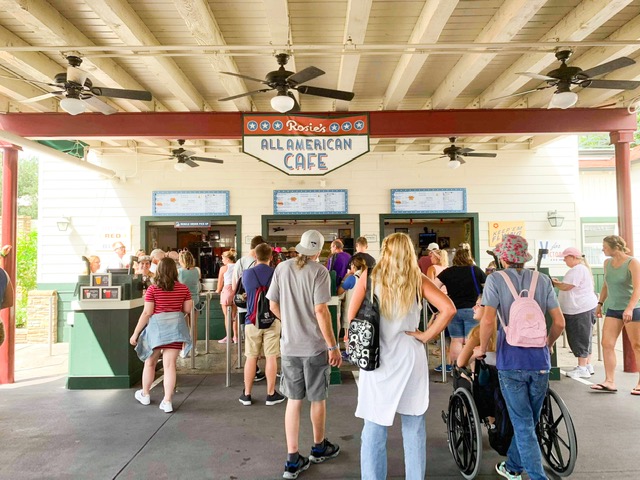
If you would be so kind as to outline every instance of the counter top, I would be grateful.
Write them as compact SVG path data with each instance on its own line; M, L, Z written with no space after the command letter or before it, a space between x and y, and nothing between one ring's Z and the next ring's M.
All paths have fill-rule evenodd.
M114 301L112 300L77 300L71 302L71 308L75 311L98 310L129 310L135 308L144 306L144 297L131 300Z

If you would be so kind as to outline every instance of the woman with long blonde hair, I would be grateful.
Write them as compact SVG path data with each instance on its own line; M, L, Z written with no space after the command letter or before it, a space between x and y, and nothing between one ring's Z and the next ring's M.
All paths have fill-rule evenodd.
M372 271L364 271L356 284L348 314L350 320L356 317L366 293L367 275L371 275L371 287L379 301L380 319L380 366L374 371L360 371L356 416L364 419L361 447L361 474L363 479L385 479L387 475L387 454L386 449L387 427L393 424L396 413L401 415L405 461L405 479L424 479L426 470L426 438L425 415L429 402L429 383L426 353L423 344L439 335L456 312L451 300L434 285L419 269L413 245L409 236L402 233L395 233L385 238L382 242L380 260ZM423 332L418 330L423 297L441 311L436 320Z

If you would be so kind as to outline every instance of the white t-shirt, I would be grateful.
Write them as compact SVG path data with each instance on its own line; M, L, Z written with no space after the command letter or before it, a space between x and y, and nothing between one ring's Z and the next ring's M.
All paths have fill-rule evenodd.
M571 290L565 291L559 290L558 299L562 312L566 314L573 315L590 311L596 307L598 299L594 291L594 285L592 276L588 268L582 264L578 264L569 270L564 277L562 282L574 286Z

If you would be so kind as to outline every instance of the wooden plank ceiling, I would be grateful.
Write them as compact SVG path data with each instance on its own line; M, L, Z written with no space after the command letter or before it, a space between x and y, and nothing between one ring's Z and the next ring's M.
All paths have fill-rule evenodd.
M67 67L66 55L79 55L94 85L122 89L148 90L154 98L151 102L121 99L105 99L117 111L136 112L161 111L271 111L270 100L274 92L258 93L224 102L218 99L260 89L260 83L219 73L225 71L260 79L277 67L275 54L286 52L292 55L286 69L295 72L314 65L327 73L309 82L313 86L355 92L351 103L309 95L297 95L303 112L499 108L547 108L555 88L533 90L546 84L517 72L547 73L560 65L553 53L562 48L574 51L568 63L586 69L625 55L639 62L598 79L640 80L640 0L258 0L0 0L0 112L60 112L58 98L49 98L33 103L21 102L56 89L38 82L50 82ZM640 89L628 91L573 87L579 96L577 107L628 106L640 95ZM129 140L89 141L104 154L120 151L165 151L176 146L175 140ZM551 140L547 138L474 137L459 140L477 149L530 148ZM378 140L375 150L389 152L421 151L441 148L446 139ZM238 141L205 140L193 143L200 153L238 151ZM531 90L528 94L497 100L501 97Z

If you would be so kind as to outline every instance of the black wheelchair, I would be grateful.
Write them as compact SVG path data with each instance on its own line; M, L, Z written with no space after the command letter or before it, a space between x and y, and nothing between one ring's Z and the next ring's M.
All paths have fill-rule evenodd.
M483 448L482 426L488 429L495 428L489 418L491 410L486 393L487 383L480 385L480 370L491 376L493 388L497 388L497 369L477 360L473 371L454 367L453 376L454 391L450 398L447 411L443 411L442 416L447 428L447 438L450 452L463 477L467 479L474 479L478 473L481 463ZM570 414L563 400L556 392L549 388L543 404L540 420L536 430L542 455L549 468L558 476L568 476L573 472L578 452L576 433Z

